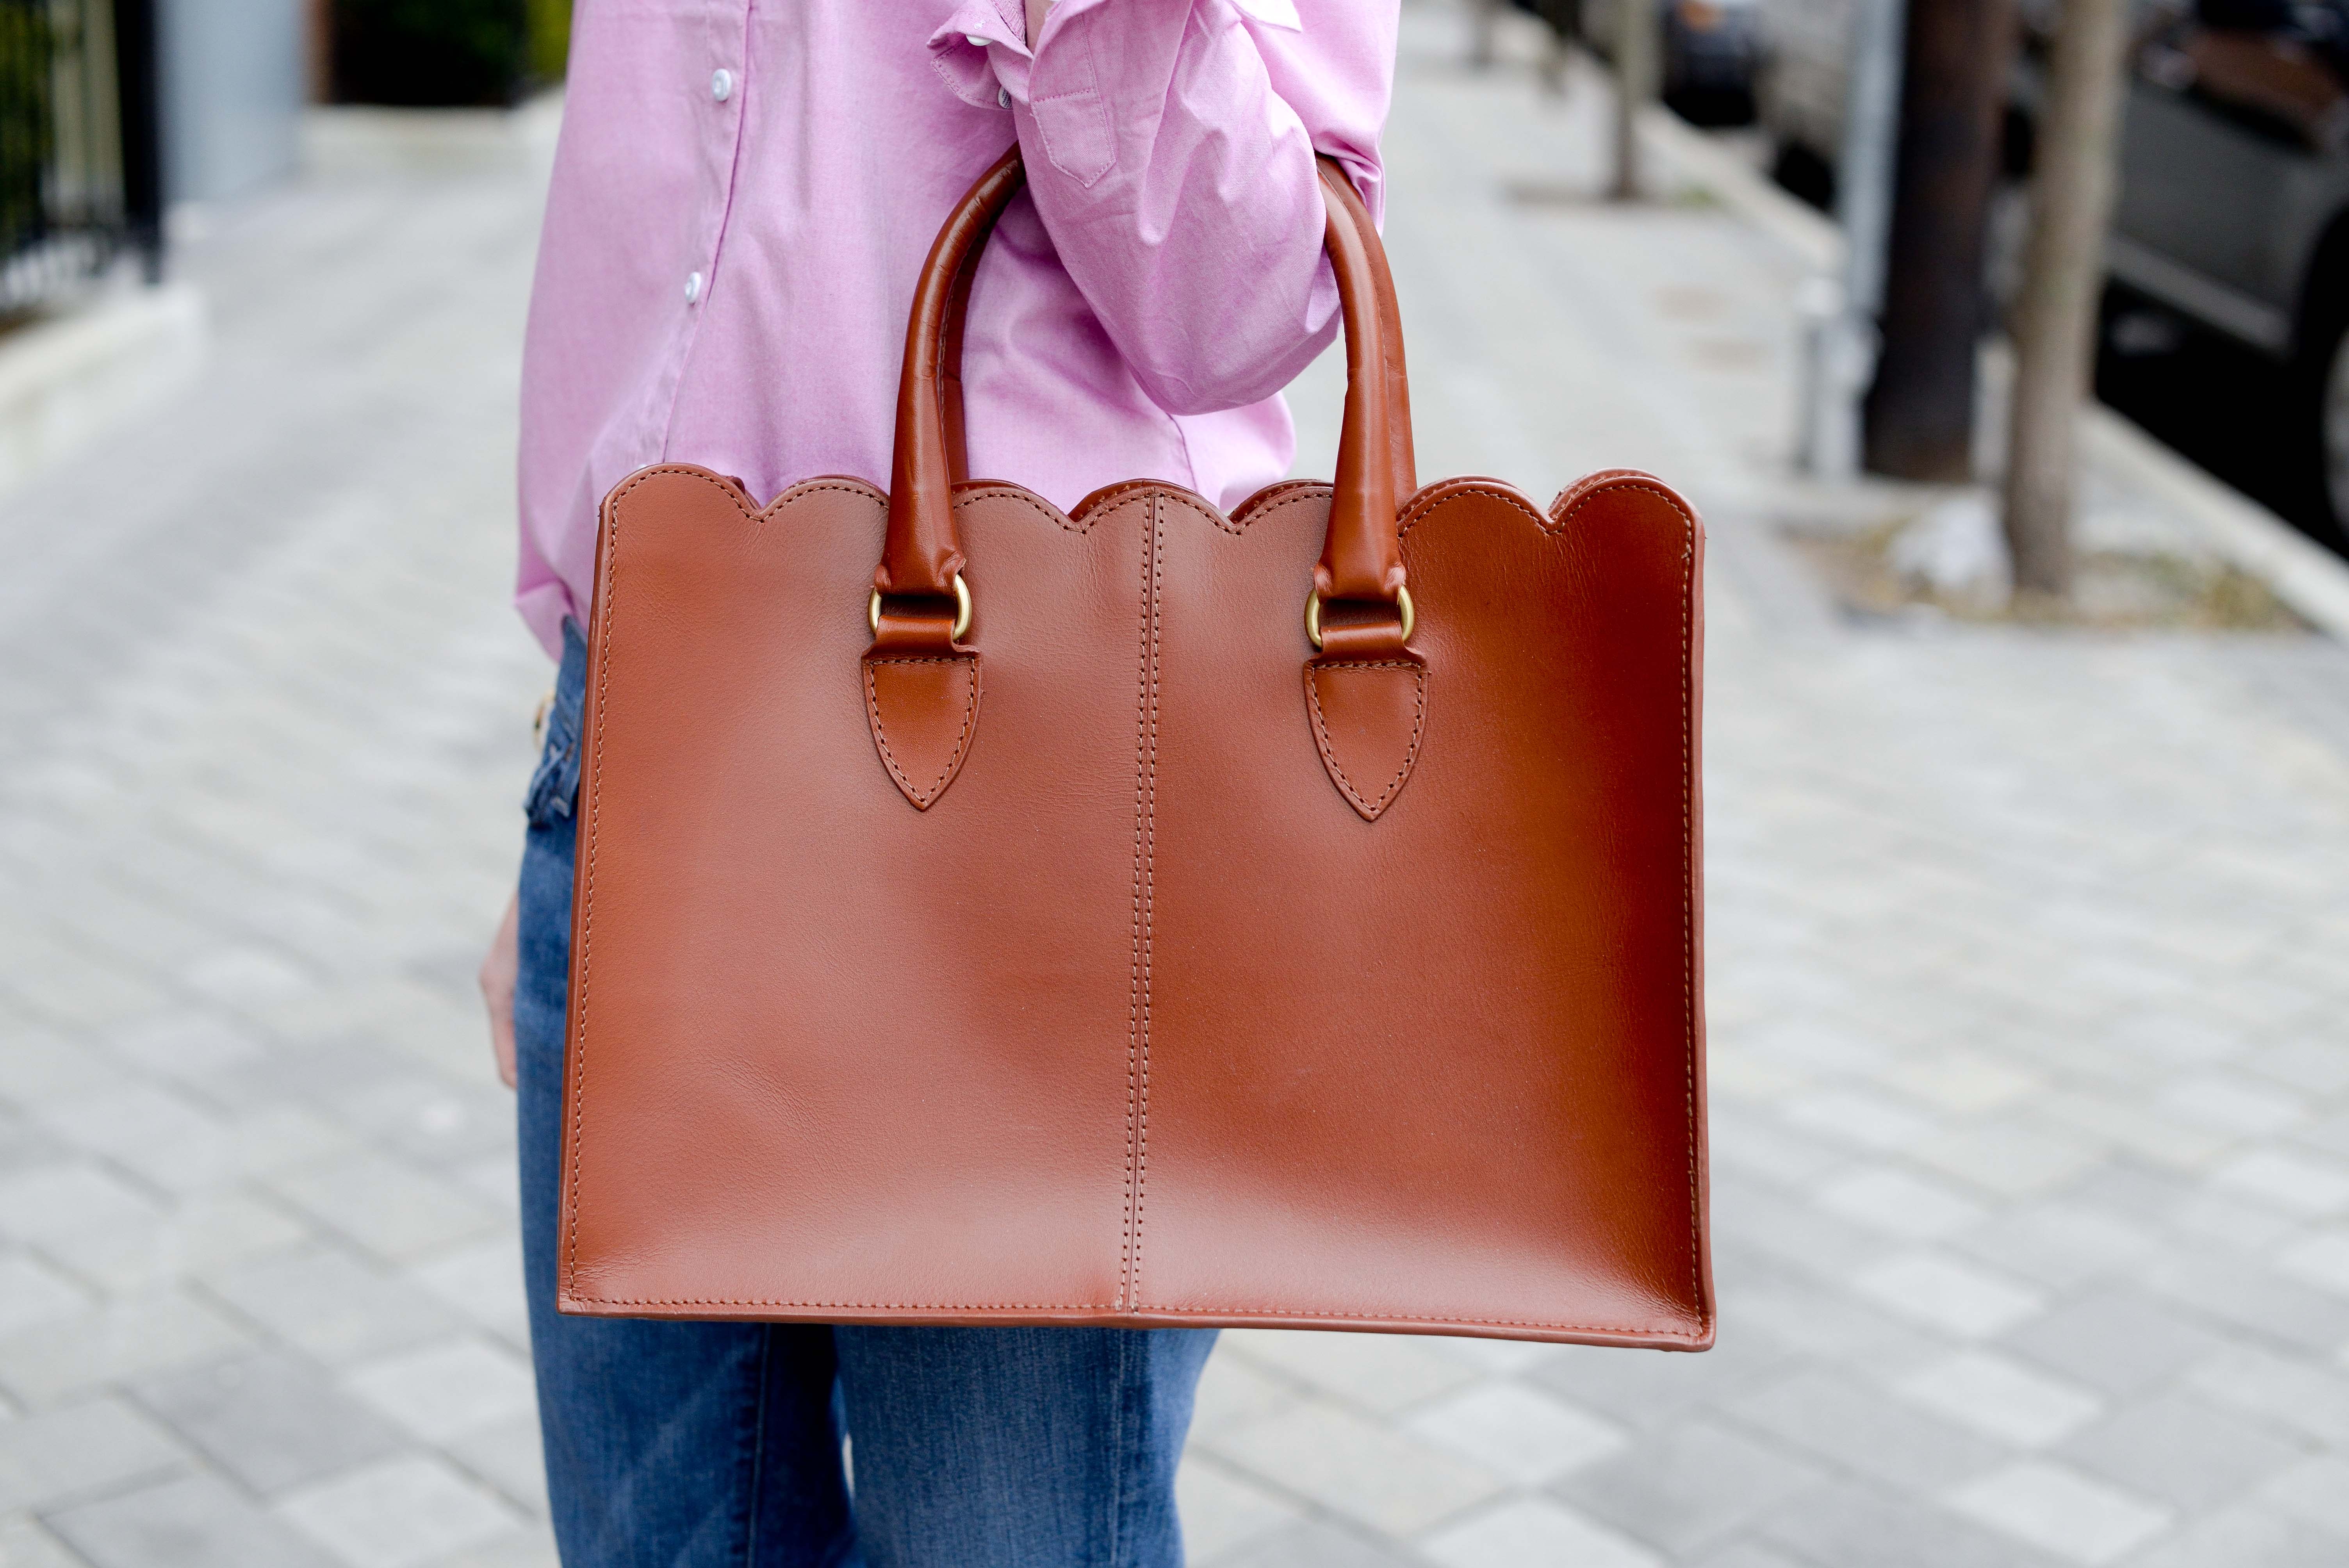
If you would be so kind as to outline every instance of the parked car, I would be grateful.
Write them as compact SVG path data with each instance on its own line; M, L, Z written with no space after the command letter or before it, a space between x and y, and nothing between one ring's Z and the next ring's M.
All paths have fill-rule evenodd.
M1761 0L1755 10L1760 61L1753 82L1756 119L1773 146L1775 178L1796 194L1819 205L1827 205L1832 192L1833 166L1841 145L1852 36L1856 25L1854 0Z
M1754 83L1759 55L1759 0L1642 0L1658 7L1662 26L1662 98L1671 108L1695 124L1722 126L1745 124L1754 118ZM1616 30L1615 0L1517 0L1522 6L1546 17L1602 57L1609 57Z
M2349 531L2349 0L2157 0L2138 10L2125 103L2117 201L2106 253L2107 274L2136 293L2269 357L2292 384L2302 452L2319 469L2333 526ZM1840 138L1852 0L1765 0L1761 18L1766 65L1756 84L1757 116L1775 144L1779 178L1799 193L1825 201ZM2028 43L2015 72L2007 138L2017 166L2026 163L2051 6L2025 5Z
M2272 356L2300 383L2311 452L2321 463L2333 523L2349 530L2349 0L2200 0L2187 11L2154 17L2136 52L2124 129L2121 184L2106 258L2111 275L2184 315Z

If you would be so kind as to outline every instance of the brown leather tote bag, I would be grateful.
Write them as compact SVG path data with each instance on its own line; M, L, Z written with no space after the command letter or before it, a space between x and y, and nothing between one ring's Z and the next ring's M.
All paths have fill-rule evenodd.
M1343 304L1349 383L1335 481L1276 484L1229 515L1182 487L1147 479L1099 490L1069 513L1012 483L962 479L957 324L982 243L1023 177L1015 152L982 179L948 220L920 277L908 335L890 485L817 478L758 506L735 480L681 463L634 473L604 501L590 645L568 1045L559 1305L572 1314L860 1323L1278 1326L1426 1332L1702 1349L1713 1337L1703 1133L1699 738L1702 529L1686 502L1644 473L1593 474L1544 509L1495 480L1414 483L1399 321L1380 242L1350 184L1325 166L1329 246Z

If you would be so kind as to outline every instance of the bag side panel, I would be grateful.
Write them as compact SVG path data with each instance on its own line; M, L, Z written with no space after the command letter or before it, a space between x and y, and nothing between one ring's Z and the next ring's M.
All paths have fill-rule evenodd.
M756 513L714 475L681 467L640 475L609 504L590 676L560 1285L565 1310L622 1315L927 1321L1085 1316L1116 1309L1126 1203L1135 633L1142 614L1138 531L1109 519L1080 531L1032 499L962 505L985 685L974 738L957 787L917 811L885 777L868 727L859 667L884 501L854 481L810 481Z
M1557 529L1499 485L1436 486L1408 513L1404 545L1427 675L1423 738L1409 783L1374 823L1350 808L1321 767L1299 692L1299 612L1319 545L1327 493L1295 492L1257 511L1238 536L1170 505L1162 550L1148 1048L1137 1269L1143 1308L1198 1320L1423 1328L1700 1346L1713 1332L1703 1245L1694 751L1697 525L1676 498L1643 475L1598 490Z

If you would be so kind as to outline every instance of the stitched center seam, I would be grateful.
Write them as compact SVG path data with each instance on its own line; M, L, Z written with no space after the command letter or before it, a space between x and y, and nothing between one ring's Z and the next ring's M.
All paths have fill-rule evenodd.
M1148 1013L1148 971L1151 835L1154 805L1153 756L1154 743L1160 520L1158 498L1150 493L1143 507L1137 655L1133 859L1131 920L1132 944L1129 997L1128 1100L1124 1164L1125 1201L1118 1303L1130 1311L1138 1299L1144 1068Z
M1150 509L1146 738L1141 760L1145 795L1141 878L1143 905L1140 961L1139 1074L1136 1096L1133 1267L1130 1305L1140 1308L1146 1200L1154 943L1156 756L1159 719L1165 495L1154 493Z

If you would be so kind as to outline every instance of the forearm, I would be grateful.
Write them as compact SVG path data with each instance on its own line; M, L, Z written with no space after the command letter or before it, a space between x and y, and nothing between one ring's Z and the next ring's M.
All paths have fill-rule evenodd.
M1376 149L1392 66L1392 12L1355 0L1309 0L1302 19L1276 0L1249 0L1247 17L1232 0L1057 0L1037 26L1046 0L1029 0L1033 58L1004 49L994 59L1013 106L1034 201L1064 265L1147 393L1169 411L1192 414L1255 402L1284 387L1332 337L1338 300L1321 253L1324 214L1314 160L1319 150L1338 156L1374 203L1378 195Z

